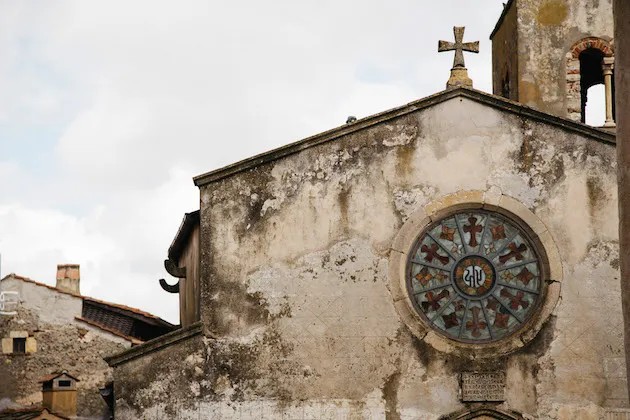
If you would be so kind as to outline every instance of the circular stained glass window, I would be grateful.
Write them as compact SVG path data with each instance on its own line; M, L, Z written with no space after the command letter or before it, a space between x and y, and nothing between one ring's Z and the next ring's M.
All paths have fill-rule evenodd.
M430 225L419 237L412 248L408 264L407 287L416 309L429 325L451 339L471 343L496 341L506 337L521 328L534 314L541 299L542 289L540 257L528 235L515 223L501 214L480 210L458 212Z

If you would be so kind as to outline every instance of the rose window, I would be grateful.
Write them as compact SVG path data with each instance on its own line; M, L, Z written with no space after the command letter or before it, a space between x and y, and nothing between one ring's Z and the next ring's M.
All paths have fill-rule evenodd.
M449 338L468 343L496 341L516 332L531 318L539 305L542 293L541 260L526 232L515 223L501 214L480 210L459 212L430 225L419 237L412 248L408 264L407 287L414 306L428 324Z

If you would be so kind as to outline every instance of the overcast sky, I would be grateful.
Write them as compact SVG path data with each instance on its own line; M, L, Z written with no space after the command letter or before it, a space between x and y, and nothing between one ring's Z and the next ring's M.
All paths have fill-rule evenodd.
M198 208L198 192L191 177L343 124L348 115L364 117L443 90L454 54L437 52L438 39L452 40L452 26L466 26L466 41L481 40L481 55L466 54L466 62L477 89L491 92L491 45L488 38L502 10L502 0L312 1L283 0L259 1L57 1L37 2L0 0L0 245L2 276L12 272L54 285L57 263L81 264L81 290L85 295L142 308L178 323L177 297L162 291L156 280L166 276L162 263L184 213Z

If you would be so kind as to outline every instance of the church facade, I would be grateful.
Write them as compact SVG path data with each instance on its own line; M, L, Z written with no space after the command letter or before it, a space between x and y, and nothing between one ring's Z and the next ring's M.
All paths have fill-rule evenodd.
M579 85L566 84L573 54L581 64L601 55L601 77L614 55L613 40L588 19L592 29L568 30L586 12L612 20L612 7L605 1L580 2L516 0L508 3L493 35L494 46L513 38L517 53L495 53L495 74L505 75L492 95L461 86L352 123L194 178L200 190L200 211L187 214L168 254L167 271L179 279L175 286L162 281L163 288L180 295L182 328L107 359L114 368L115 418L214 418L563 419L627 418L628 404L620 295L615 140L614 131L584 125L571 104L593 80L582 66L570 79ZM526 33L532 24L542 31L560 30L568 38L559 45L582 45L562 54L567 61L555 71L566 81L554 106L546 89L552 81L531 69L532 54L521 54L528 37L505 35ZM532 78L540 92L532 97L528 80ZM536 11L537 25L529 20Z

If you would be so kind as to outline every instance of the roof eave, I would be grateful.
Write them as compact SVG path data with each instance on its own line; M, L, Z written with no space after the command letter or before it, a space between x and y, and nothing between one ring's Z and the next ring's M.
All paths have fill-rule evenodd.
M108 310L121 314L121 315L129 317L154 326L158 326L175 329L177 326L170 323L156 316L134 308L124 306L103 301L89 297L84 297L83 300L97 306L104 307Z
M197 210L189 213L185 213L184 217L176 235L171 245L168 250L168 258L175 261L179 258L183 249L188 241L190 235L194 229L195 226L199 225L200 219L200 211Z
M114 329L94 321L81 317L75 317L75 320L82 322L95 328L97 328L108 333L128 341L133 345L138 345L144 343L144 341L131 336L126 335Z

